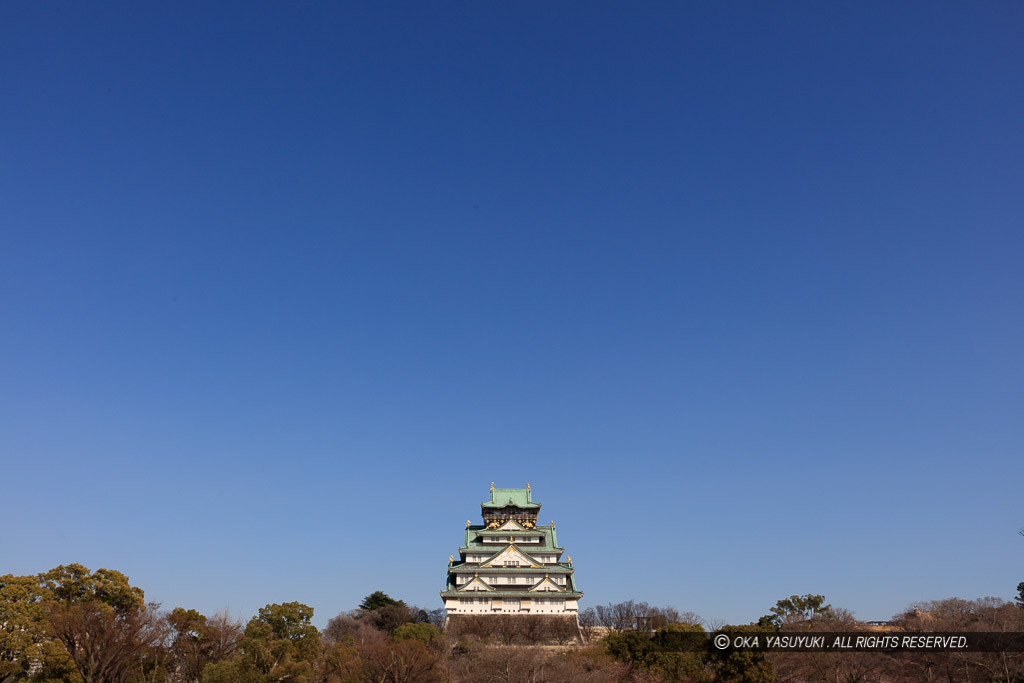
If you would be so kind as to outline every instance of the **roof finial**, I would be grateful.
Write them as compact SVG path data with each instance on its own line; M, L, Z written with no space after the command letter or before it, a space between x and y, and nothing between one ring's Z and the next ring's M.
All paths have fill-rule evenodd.
M555 528L555 524L552 519L551 523L551 527L554 528Z
M530 484L531 483L527 482L526 487L529 492L530 489Z
M495 487L495 484L492 480L490 487L491 490L493 491Z
M466 528L469 528L471 525L471 521L467 519L466 526Z

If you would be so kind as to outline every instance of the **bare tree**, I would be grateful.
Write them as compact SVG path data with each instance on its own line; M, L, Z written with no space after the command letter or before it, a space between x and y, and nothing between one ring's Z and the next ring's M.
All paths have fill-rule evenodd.
M243 636L241 624L236 620L232 620L225 611L208 618L194 610L176 608L165 617L170 631L170 648L176 659L176 677L183 683L197 683L201 680L203 668L208 664L222 660L234 653L238 648Z
M674 622L691 625L698 625L705 626L707 625L704 619L699 615L691 611L686 611L678 615Z
M624 631L633 628L635 619L635 603L631 600L622 602L611 605L612 621L612 628L616 631Z
M370 619L360 618L361 613L357 612L343 613L331 618L322 633L322 637L325 643L332 645L341 643L350 642L360 648L379 643L387 639L387 634L375 626Z
M545 617L538 615L525 615L516 618L521 622L520 634L524 643L528 645L534 645L542 643L549 637L549 630L546 624L550 617Z
M658 608L658 613L665 618L666 623L681 623L680 619L681 615L677 609L670 606L662 608Z
M705 621L706 630L711 631L716 631L720 630L727 625L728 622L726 620L715 618L710 618Z
M207 619L206 630L205 634L209 648L208 655L210 661L219 661L233 655L238 649L243 637L243 629L240 621L231 617L227 610L216 613Z
M452 637L471 636L484 640L496 635L497 620L494 616L474 615L453 615L449 620L448 632Z
M548 626L548 630L550 637L556 641L559 645L564 645L575 640L578 642L580 638L580 630L575 619L571 617L556 617L549 619Z
M410 639L395 642L387 640L362 650L365 658L366 680L381 681L392 683L436 683L442 680L438 659L423 643Z
M493 616L491 618L495 624L495 634L504 645L511 645L518 639L522 632L523 622L518 616L507 615Z
M579 613L579 625L585 642L590 643L594 637L598 623L597 615L594 608L587 608Z
M447 614L444 608L438 608L427 612L427 615L429 623L439 629L443 629L447 618Z
M174 670L173 632L167 614L159 610L160 604L151 603L145 616L146 625L143 636L138 644L135 667L136 671L135 678L139 683L160 683Z
M85 683L121 683L129 681L133 677L146 649L159 647L166 633L160 626L160 620L154 605L149 609L116 609L95 599L87 602L57 605L50 614L50 622L54 635L63 645Z
M612 617L611 605L598 605L594 607L598 624L603 627L608 629L612 629Z

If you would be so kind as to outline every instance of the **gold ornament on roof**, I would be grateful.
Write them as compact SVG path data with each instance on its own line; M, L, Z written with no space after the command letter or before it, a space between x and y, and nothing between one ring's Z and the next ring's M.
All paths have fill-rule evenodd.
M530 490L530 484L528 481L526 485L527 490Z
M450 555L449 557L449 561L450 563L453 562L453 555Z
M552 519L551 523L551 527L554 528L555 528L555 524Z
M495 484L492 480L490 487L491 490L493 491L495 487Z
M467 520L466 524L466 528L469 528L471 525L471 521L469 520Z

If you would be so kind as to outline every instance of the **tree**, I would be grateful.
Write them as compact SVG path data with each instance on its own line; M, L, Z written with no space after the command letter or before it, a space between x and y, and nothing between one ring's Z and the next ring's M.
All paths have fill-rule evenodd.
M821 595L806 594L802 596L794 595L788 598L777 601L776 605L770 609L771 615L764 616L759 623L764 624L770 624L780 627L785 624L809 621L817 617L829 617L832 613L832 606L825 603L825 598Z
M691 611L687 611L680 614L678 614L676 618L672 620L672 623L678 623L690 625L696 625L705 626L705 620L699 615Z
M198 683L204 666L208 663L204 645L204 635L207 620L205 616L194 610L187 610L177 607L168 616L168 622L173 632L172 650L175 654L178 664L178 673L182 680L192 683Z
M57 567L41 575L42 584L50 593L55 600L66 605L81 604L94 601L107 605L120 612L145 609L144 593L141 588L131 586L128 577L116 570L100 569L92 573L85 567L79 564L71 564Z
M172 630L172 642L171 647L177 663L177 676L181 681L189 683L199 683L203 670L207 664L221 660L231 655L237 650L243 634L241 624L224 614L218 614L210 619L193 609L187 610L179 607L174 609L166 618Z
M395 640L367 648L365 654L366 680L390 683L434 683L443 680L438 664L438 659L423 642L413 639Z
M115 683L128 680L146 658L151 658L155 649L159 648L165 634L155 605L147 611L142 589L130 585L128 577L115 570L102 569L92 572L80 564L61 565L39 576L41 583L50 596L48 620L52 634L64 647L85 683Z
M441 631L429 623L406 623L396 628L392 634L393 640L405 640L410 639L419 641L426 645L441 641L442 637Z
M361 648L372 642L382 641L387 638L387 634L376 628L369 619L363 618L366 614L357 610L352 612L340 614L330 619L323 633L323 640L329 644L342 643L355 645Z
M1016 597L1015 596L1015 601L1019 607L1024 608L1024 582L1020 582L1017 587L1018 593Z
M777 680L773 663L767 660L763 652L752 650L737 650L730 647L725 649L712 648L706 656L715 683L771 683ZM772 631L771 627L761 626L723 626L719 631L726 634L732 640L739 636L748 636L763 635Z
M891 622L903 632L984 632L996 645L1000 644L1005 648L1002 652L912 653L906 654L895 662L907 675L908 679L925 675L943 676L949 680L989 680L1024 681L1024 654L1020 653L1021 641L1020 633L1024 632L1024 612L1013 605L997 598L983 598L974 600L952 599L916 603L902 614L895 616Z
M366 678L365 664L361 658L359 649L355 645L345 642L324 643L325 644L315 665L318 683L362 683Z
M397 606L406 607L404 601L394 599L385 593L379 590L365 597L358 608L362 610L370 611L390 606Z
M43 649L50 638L45 600L49 597L36 576L21 576L5 575L0 577L0 681L26 674L32 662L42 659Z
M427 612L408 607L404 601L394 599L382 591L376 591L364 598L359 607L356 618L369 620L375 628L390 633L405 623L421 621L429 621L430 616Z
M655 649L650 636L645 633L636 631L610 633L604 640L606 650L612 657L629 664L635 669L646 668Z
M634 627L637 607L633 600L605 605L599 605L595 607L598 624L613 631L620 632ZM641 603L642 607L646 609L646 603Z
M321 652L320 632L310 623L313 615L313 608L297 602L270 604L259 610L259 614L247 624L238 654L219 662L208 664L203 671L202 681L212 683L266 683L285 680L298 683L310 680L313 673L313 663Z
M400 626L414 621L415 615L412 610L400 602L398 604L386 605L373 610L365 611L361 618L370 622L374 627L387 633L391 633Z
M57 607L50 615L50 622L55 638L61 642L85 683L118 683L130 681L150 652L160 646L164 633L154 604L150 609L117 610L97 600L91 600L83 603Z
M595 634L598 621L596 611L592 608L588 608L578 613L578 621L583 638L586 643L591 643Z
M520 636L522 629L522 622L518 617L507 614L503 614L495 616L485 617L494 623L494 633L503 645L512 645Z
M581 639L581 635L577 620L571 617L548 617L546 623L548 637L552 639L560 645L564 645L570 642L576 641L577 642Z
M622 631L634 628L636 617L636 604L631 600L610 605L611 615L611 627L616 631Z
M437 608L427 612L427 622L437 628L443 630L447 617L446 610L443 608Z
M654 633L651 639L657 650L650 657L650 666L660 672L662 680L680 681L685 680L699 680L702 676L705 666L705 657L703 651L706 640L706 633L703 627L698 624L690 624L672 623Z

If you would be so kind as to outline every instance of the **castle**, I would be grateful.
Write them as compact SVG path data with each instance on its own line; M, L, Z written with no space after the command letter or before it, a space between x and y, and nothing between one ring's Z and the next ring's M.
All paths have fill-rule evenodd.
M577 616L578 603L583 594L576 587L571 557L562 558L564 549L558 545L554 521L548 526L537 526L540 503L533 502L529 483L524 489L496 488L492 482L489 500L481 504L483 525L466 524L464 544L459 549L459 558L449 557L446 589L440 592L448 615L525 614Z

